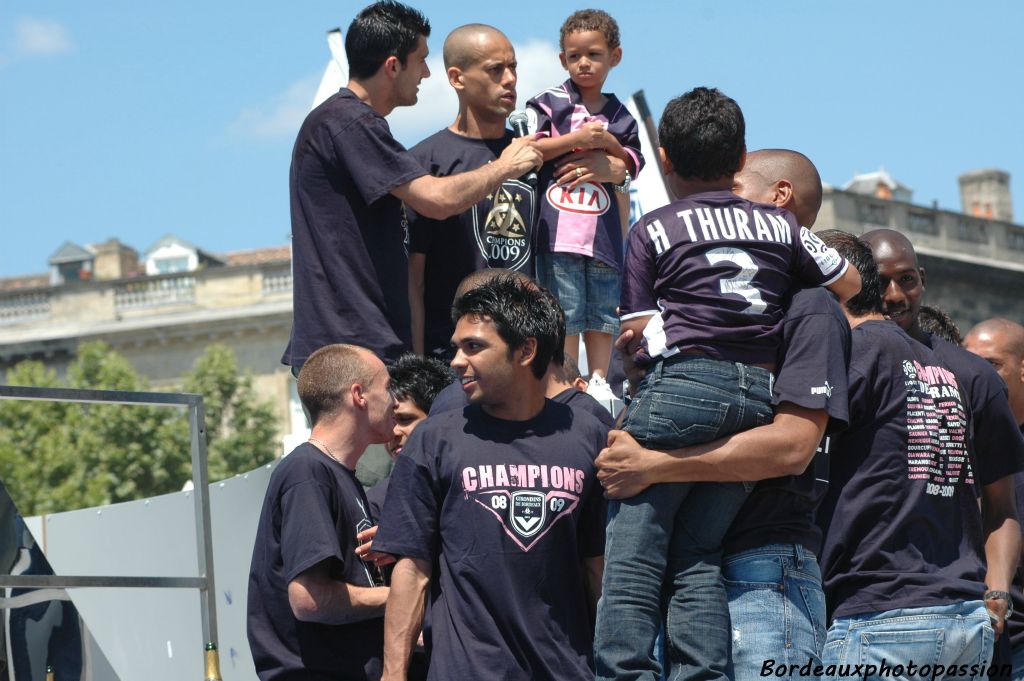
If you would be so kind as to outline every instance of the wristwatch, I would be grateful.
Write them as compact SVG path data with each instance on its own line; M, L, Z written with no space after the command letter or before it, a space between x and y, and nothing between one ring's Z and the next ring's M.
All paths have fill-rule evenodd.
M630 189L631 181L631 175L627 169L625 172L625 178L622 184L618 185L613 185L613 188L616 193L624 194L628 194Z
M984 601L1001 599L1006 601L1007 605L1006 620L1013 614L1013 604L1011 596L1007 591L995 590L989 590L984 593L983 598Z

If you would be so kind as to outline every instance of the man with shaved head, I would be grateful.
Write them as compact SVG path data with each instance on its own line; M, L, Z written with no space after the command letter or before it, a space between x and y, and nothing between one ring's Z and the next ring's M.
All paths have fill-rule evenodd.
M971 329L965 340L966 349L989 362L1006 383L1011 410L1018 425L1024 430L1024 326L1004 318L994 318L982 322ZM1024 679L1024 595L1021 590L1021 585L1024 580L1024 571L1019 567L1015 580L1010 589L1013 605L1013 612L1006 620L1007 637L1012 654L1013 680ZM1024 474L1017 473L1014 483L1018 517L1024 517Z
M465 211L440 221L410 212L410 295L414 352L450 359L450 340L454 327L450 318L450 307L458 284L468 273L485 268L501 268L533 274L532 236L536 189L520 179L510 179ZM417 144L410 152L431 175L444 177L487 165L499 156L514 138L504 123L516 104L517 62L513 46L501 31L485 24L470 24L454 29L445 40L443 54L447 80L458 96L459 109L452 124Z
M1011 600L1008 590L1020 554L1020 532L1014 498L1013 475L1024 468L1024 440L1010 407L1004 382L988 362L969 352L923 330L919 322L919 313L925 291L926 272L919 266L913 244L902 234L888 228L868 232L861 238L870 245L880 274L884 314L914 339L932 349L944 366L952 370L966 391L972 420L970 446L974 467L989 472L980 482L986 534L989 538L986 544L987 567L985 601L992 615L996 632L1002 634L1005 618L1010 610Z
M822 183L816 167L805 155L795 151L784 149L765 149L748 153L744 166L734 178L733 192L749 200L776 205L792 212L801 225L809 227L815 223L822 200Z

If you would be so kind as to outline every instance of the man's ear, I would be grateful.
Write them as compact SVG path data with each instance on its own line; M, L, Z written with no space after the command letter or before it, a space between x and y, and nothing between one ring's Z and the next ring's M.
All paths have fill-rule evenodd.
M668 175L674 172L674 167L663 147L659 146L658 149L658 154L664 175Z
M464 88L461 78L462 72L460 68L456 66L452 66L447 69L446 73L449 83L454 89L459 90Z
M392 81L402 69L402 65L397 56L392 55L386 58L382 66L385 73Z
M788 179L781 179L775 185L773 189L772 202L775 206L787 209L793 212L793 205L795 202L793 185Z
M610 56L609 63L612 68L616 67L621 61L622 55L622 50L621 46L615 48L611 51Z
M537 341L535 337L529 337L524 342L516 351L516 362L522 366L529 366L535 358L537 353Z
M353 406L358 409L365 409L367 406L367 400L365 396L365 387L359 383L354 383L350 389L350 398Z
M918 269L920 277L922 288L926 288L927 285L926 280L926 273L924 267L919 267Z

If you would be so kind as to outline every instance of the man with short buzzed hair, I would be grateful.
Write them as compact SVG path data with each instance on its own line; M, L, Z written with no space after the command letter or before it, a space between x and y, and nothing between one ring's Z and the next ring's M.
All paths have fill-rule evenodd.
M820 176L815 166L804 154L789 149L764 149L748 153L744 166L734 178L733 192L750 200L777 205L792 212L802 226L811 227L815 222L821 205L823 192Z
M410 297L414 352L449 359L451 334L450 305L460 280L472 271L490 267L522 271L531 276L533 271L532 242L536 189L521 179L509 178L472 207L440 221L410 211ZM467 24L452 31L445 40L443 53L447 79L458 96L459 110L453 123L413 147L410 152L431 175L442 177L490 164L514 138L505 121L516 105L517 63L514 48L506 36L496 28L482 24Z
M973 327L965 339L966 349L989 362L1006 384L1010 407L1018 425L1024 432L1024 326L1004 318L993 318L982 322ZM1019 564L1016 577L1009 590L1012 598L1013 611L1006 621L1006 632L1012 657L1013 679L1019 681L1024 678L1024 597L1021 586L1024 581L1024 571ZM1019 473L1014 476L1015 499L1019 518L1024 517L1024 474Z
M339 681L380 679L382 669L384 608L389 591L372 561L375 557L369 550L374 529L365 494L355 475L355 466L369 444L387 442L394 426L394 405L385 364L366 349L337 343L311 353L298 375L298 394L313 424L310 438L286 456L272 473L259 520L249 576L247 634L260 681Z

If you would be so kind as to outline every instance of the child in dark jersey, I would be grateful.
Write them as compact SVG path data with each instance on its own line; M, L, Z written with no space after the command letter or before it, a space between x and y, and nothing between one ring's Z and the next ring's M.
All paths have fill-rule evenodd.
M825 285L845 300L861 287L857 270L786 212L771 205L752 203L731 193L732 179L745 160L744 119L736 102L714 89L698 88L668 103L659 127L660 155L676 201L642 217L629 234L620 302L621 328L643 336L639 358L648 371L625 415L622 427L647 447L672 449L712 440L772 421L772 373L778 348L784 298L793 284ZM670 678L727 678L730 638L727 599L721 579L721 542L752 483L655 484L636 497L611 505L603 595L598 615L595 649L598 678L657 678L660 667L651 652L660 623L665 621Z
M628 227L629 182L643 166L637 122L615 95L601 91L610 69L618 64L622 54L617 23L605 11L588 9L575 12L564 22L560 30L561 62L571 76L568 80L533 97L527 104L531 130L539 135L538 146L547 162L541 172L542 197L537 227L537 279L559 298L567 317L566 351L576 360L580 333L584 334L592 392L600 399L612 397L605 379L611 353L612 337L619 324L614 312L618 302L624 228ZM561 186L552 162L577 149L600 149L625 161L628 175L623 185L603 184L589 181L590 175L581 167Z

